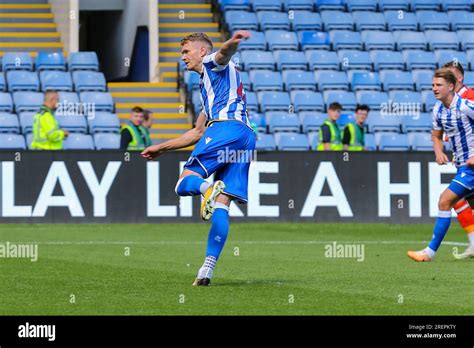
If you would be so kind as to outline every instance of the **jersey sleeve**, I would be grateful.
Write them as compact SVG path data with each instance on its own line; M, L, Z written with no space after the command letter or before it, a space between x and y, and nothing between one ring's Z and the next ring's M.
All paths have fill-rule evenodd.
M433 130L442 130L442 126L441 121L439 118L439 111L440 107L437 105L436 104L432 111L432 126Z
M228 67L228 63L227 65L220 65L216 63L215 58L217 52L215 52L211 54L204 57L203 61L203 65L208 69L214 72L219 72L224 70Z
M469 117L470 119L474 119L474 102L470 101L466 99L462 99L462 101L460 107L460 111Z

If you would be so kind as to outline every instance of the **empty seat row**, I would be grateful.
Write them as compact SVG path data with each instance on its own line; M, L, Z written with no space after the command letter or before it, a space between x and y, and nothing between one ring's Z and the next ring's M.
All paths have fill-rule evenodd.
M105 150L120 149L120 135L111 133L97 133L92 136L92 135L76 133L71 133L63 142L64 150ZM34 136L30 133L25 136L17 134L7 133L9 134L0 133L0 149L31 149L31 144Z
M23 52L7 52L3 57L0 64L2 71L17 70L37 71L52 70L66 71L66 60L62 52L39 52L34 63L33 57L29 53ZM94 52L72 52L67 59L67 67L69 71L86 70L99 71L99 64L97 54Z

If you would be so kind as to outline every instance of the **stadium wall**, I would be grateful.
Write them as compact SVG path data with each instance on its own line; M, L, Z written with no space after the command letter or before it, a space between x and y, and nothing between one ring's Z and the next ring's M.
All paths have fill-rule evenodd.
M440 193L451 179L455 171L454 166L437 166L432 153L390 153L384 152L350 153L272 152L258 154L257 160L252 163L249 182L249 205L232 204L230 212L234 221L263 221L274 222L291 221L314 222L365 222L402 223L431 222L437 211L437 200ZM33 223L128 223L199 222L199 197L177 197L174 191L177 178L190 153L184 152L165 154L159 161L147 162L141 158L139 154L108 151L69 151L65 152L0 152L0 221L4 223L22 222Z
M49 0L54 17L57 25L58 31L61 35L61 39L64 44L64 50L69 53L79 51L79 0Z

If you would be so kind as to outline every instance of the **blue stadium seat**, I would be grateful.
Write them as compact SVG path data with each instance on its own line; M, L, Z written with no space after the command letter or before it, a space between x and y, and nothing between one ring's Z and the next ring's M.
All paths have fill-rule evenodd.
M271 151L276 150L276 147L273 135L269 134L259 133L257 135L256 146L256 150L259 151Z
M420 92L410 91L390 91L389 94L389 99L393 101L395 103L404 103L401 105L412 105L421 104L421 96Z
M88 71L74 71L72 74L74 83L75 91L80 92L91 91L106 92L106 82L104 74L100 72Z
M6 78L8 85L8 89L10 92L21 91L39 91L39 81L38 76L36 72L24 71L8 71L6 74Z
M425 33L429 43L429 49L432 50L442 49L446 49L459 50L459 41L458 37L455 32L450 32L438 30L426 30Z
M354 122L355 122L355 117L354 113L341 113L340 116L336 121L338 126L342 129L349 123Z
M293 133L276 133L275 136L275 140L276 146L278 150L287 151L305 151L309 150L309 145L308 141L307 136L303 134Z
M0 112L0 133L16 133L16 134L20 133L20 128L19 121L17 115L9 113Z
M313 0L284 0L284 11L287 12L291 10L294 11L300 10L309 11L313 11Z
M470 11L472 6L472 1L470 0L448 0L450 1L445 1L441 3L443 12L444 11L461 10L467 11Z
M259 103L257 98L257 94L254 92L246 92L246 94L247 110L250 112L258 112L259 108Z
M254 12L240 11L227 11L225 14L225 21L227 25L230 32L237 30L250 30L257 31L259 26L258 23L257 16Z
M298 34L298 39L302 50L305 51L312 49L319 49L330 50L330 43L328 34L324 32L308 31L299 31Z
M470 30L459 30L461 31L457 31L457 34L461 43L461 50L464 51L471 49L474 49L474 31Z
M364 104L369 105L370 109L376 111L382 109L383 105L387 105L388 101L388 96L386 92L368 91L357 91L356 94L358 104ZM371 110L371 116L370 114L368 118L373 118Z
M417 19L415 14L410 12L403 12L400 14L399 10L401 10L400 8L395 11L387 11L384 13L388 28L390 31L399 30L403 30L418 31L418 24ZM405 2L407 1L402 1Z
M474 14L473 12L463 11L449 11L448 14L450 24L451 22L452 30L456 31L463 30L473 30L474 28Z
M13 112L13 105L12 98L10 93L1 93L0 91L0 112L9 112L9 113Z
M310 150L315 151L317 151L317 148L319 144L319 132L309 132L307 135L310 148Z
M184 71L184 81L187 87L187 91L190 95L194 89L195 90L199 89L199 85L200 75L197 73L193 71Z
M423 132L425 133L412 133L408 135L409 140L412 150L417 151L433 151L433 144L431 136L431 134L429 133Z
M380 76L382 84L384 91L397 90L414 90L414 85L412 75L410 72L403 71L397 70L384 70L380 72Z
M347 0L345 1L348 11L376 11L377 9L377 2L372 0Z
M381 151L409 151L410 147L408 136L405 134L387 133L380 134L379 142L378 146Z
M431 112L433 108L437 101L437 100L434 96L433 92L431 91L422 91L421 94L425 112Z
M392 33L385 31L374 31L361 31L361 37L363 42L366 50L395 50L395 41Z
M354 111L357 104L356 98L353 92L342 91L333 90L323 92L324 96L324 100L327 107L333 102L337 102L342 105L343 111Z
M37 71L50 70L66 71L66 65L65 58L62 52L39 52L36 58L35 64Z
M335 51L317 50L313 50L305 52L309 65L310 70L339 70L339 60L337 55Z
M0 92L5 92L7 89L6 81L5 80L4 73L2 72L0 72Z
M444 64L449 62L454 61L462 65L465 70L468 70L469 67L466 54L464 52L451 50L437 50L433 52L438 63L438 67L441 68Z
M300 133L300 125L299 120L296 114L292 113L284 112L268 112L265 114L266 122L268 125L269 133L282 132L295 132Z
M430 113L420 113L419 115L409 116L403 116L402 119L402 125L401 123L403 133L414 132L430 132L432 128L432 117Z
M412 75L414 83L415 81L415 86L417 91L427 90L431 90L432 88L432 83L433 71L429 70L421 69L423 70L412 70Z
M311 90L316 91L316 84L314 76L312 72L306 71L291 70L287 70L282 73L282 75L285 87L285 90L289 91L294 90Z
M270 50L286 49L287 50L298 50L298 41L297 37L295 33L290 31L273 30L265 31L265 36Z
M263 70L253 70L249 73L252 84L252 90L256 92L265 91L283 91L283 83L280 71L279 72Z
M80 98L81 102L86 103L94 103L96 111L106 111L113 112L114 106L113 98L110 93L102 92L80 92Z
M375 151L377 150L377 146L375 142L375 139L374 134L365 134L364 139L364 148L370 151Z
M233 10L237 10L250 11L251 7L251 3L250 0L219 0L219 5L222 12L225 12Z
M86 117L82 115L60 115L56 114L55 116L61 129L64 129L70 132L77 133L87 133L87 126Z
M287 92L259 92L257 95L260 106L261 112L274 111L288 111L290 106L290 100L289 96Z
M314 0L314 1L317 11L331 10L335 10L344 11L345 9L344 0Z
M357 31L369 30L373 30L384 31L386 28L385 18L383 14L378 12L373 12L368 15L366 11L356 11L352 13L355 25Z
M364 90L381 91L381 84L379 74L375 72L367 72L365 71L361 72L357 71L352 73L351 82L351 89L354 91Z
M263 132L263 133L267 132L267 126L264 114L260 113L253 112L249 114L249 118L250 122L254 124L257 129L258 132Z
M346 31L332 31L328 34L332 43L334 50L349 49L362 50L363 48L360 32Z
M369 116L367 119L367 125L369 133L380 132L400 132L400 128L402 117L388 114L384 114L378 111L371 111Z
M337 71L332 71L316 70L314 73L316 81L318 86L318 90L322 91L329 90L349 90L349 83L345 72Z
M9 133L5 133L7 134L0 134L0 149L6 149L10 150L15 149L22 149L22 150L26 149L26 147L25 138L21 135Z
M243 82L244 90L247 91L251 91L251 83L250 78L248 72L240 71L240 77L242 84Z
M368 52L364 51L354 50L338 50L338 57L341 64L342 70L356 69L359 70L372 70L372 61Z
M59 92L59 103L66 106L68 105L75 104L79 103L79 97L77 93L73 92Z
M425 34L422 32L398 31L394 33L395 40L397 43L397 49L400 50L410 49L415 50L419 49L420 50L426 50L428 43Z
M25 135L26 141L26 143L27 149L32 150L33 133L28 133Z
M69 55L68 60L68 65L69 71L83 70L87 70L98 71L99 69L99 64L97 54L94 52L74 52Z
M280 51L274 51L273 53L275 61L277 66L277 70L294 69L303 70L307 70L308 65L307 62L306 57L304 53L300 51L290 51L282 50Z
M442 12L434 11L417 11L416 14L420 26L420 30L424 31L427 30L444 30L448 31L450 29L449 20L447 14Z
M299 113L299 119L302 126L303 133L316 132L318 132L322 124L326 121L327 117L326 114L325 114L318 112L313 112L305 111Z
M36 92L13 92L13 99L15 107L16 113L18 114L25 111L33 111L38 112L40 109L44 98L42 93Z
M93 139L95 146L96 150L113 150L120 149L120 138L121 138L119 134L107 133L97 133L93 135Z
M407 68L408 70L419 69L429 69L433 70L437 68L437 63L434 54L430 52L418 50L407 50L402 53L404 61L406 62Z
M339 30L353 30L354 26L352 14L346 12L338 11L321 11L321 17L324 27L324 31Z
M472 71L465 71L464 76L464 84L468 86L474 86L474 72Z
M471 49L466 52L468 62L469 62L471 70L474 70L474 49Z
M376 51L371 51L370 53L374 66L375 72L383 69L391 69L404 70L405 64L401 52L382 50L378 50Z
M72 133L65 139L63 144L64 150L94 150L95 148L93 139L91 135L85 134L76 133Z
M412 0L411 5L411 7L413 11L426 10L431 10L438 11L440 8L440 0Z
M275 70L275 62L272 53L267 51L243 51L241 55L241 62L245 70L260 69Z
M3 55L2 61L2 71L6 72L10 70L22 70L33 71L33 59L29 53L19 52L8 52Z
M290 30L290 23L288 18L288 14L283 12L269 11L262 11L257 13L257 17L260 25L261 30Z
M21 133L25 134L33 132L32 128L34 121L35 112L24 112L19 114L19 119L21 127Z
M40 72L41 90L44 92L48 90L65 91L69 92L73 90L73 85L70 73L64 71L44 70Z
M400 0L379 0L379 10L382 11L392 10L401 11L408 11L409 9L409 3L408 1Z
M292 25L292 29L295 31L300 31L304 30L309 31L322 31L322 20L320 14L315 12L305 11L294 11L292 21L291 19Z
M282 7L282 0L252 0L252 7L253 11L281 11Z
M243 51L244 50L260 50L265 51L267 48L267 42L265 37L265 33L256 31L251 31L251 36L249 39L241 41L239 45L239 49Z
M200 92L196 90L195 89L192 93L191 100L194 112L196 115L200 113L202 110L202 108L200 96Z
M115 114L106 112L96 112L93 117L87 117L89 133L93 134L101 132L102 133L106 132L108 133L112 132L113 133L118 133L120 130L120 123L119 119Z
M323 112L325 107L321 93L316 92L312 91L292 91L290 93L291 97L291 101L295 112L298 113L304 111L310 111Z

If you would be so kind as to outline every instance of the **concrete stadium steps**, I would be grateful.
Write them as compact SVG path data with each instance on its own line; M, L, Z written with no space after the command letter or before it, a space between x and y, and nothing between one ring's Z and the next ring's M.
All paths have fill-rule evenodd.
M39 32L52 33L57 32L57 25L54 23L27 23L21 22L23 23L0 23L0 32L4 33L11 32L32 32L41 33Z
M54 15L51 13L34 13L20 12L4 13L3 10L0 14L0 23L14 23L18 22L33 23L54 23Z
M184 32L164 33L160 33L160 43L180 43L182 38L194 32L190 31L186 31ZM211 39L214 43L214 41L218 42L221 41L222 36L220 32L216 32L204 31Z
M60 42L60 34L56 32L0 32L0 41L3 42Z
M209 22L205 23L181 23L177 22L173 23L162 23L160 20L159 27L159 31L160 35L163 33L178 33L195 32L199 31L200 32L214 32L219 33L219 27L218 23Z
M0 0L0 4L10 4L14 1L15 6L16 5L21 4L29 4L27 5L34 4L47 4L49 3L48 0L4 0Z
M177 4L176 2L172 3L165 4L160 1L158 5L158 9L160 14L169 13L179 14L180 12L186 14L187 13L211 13L211 4L203 3L198 3L192 4L194 3ZM187 2L186 0L182 2Z

